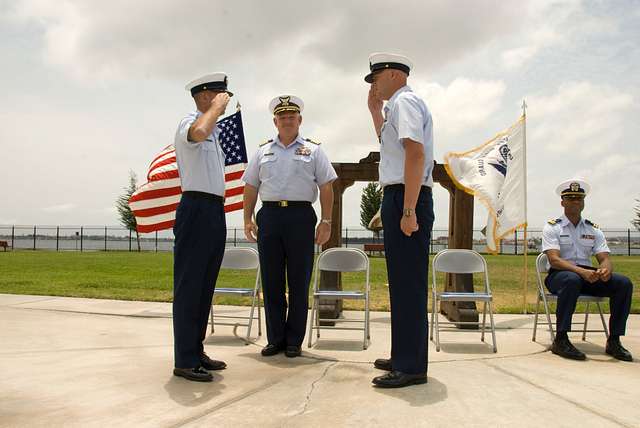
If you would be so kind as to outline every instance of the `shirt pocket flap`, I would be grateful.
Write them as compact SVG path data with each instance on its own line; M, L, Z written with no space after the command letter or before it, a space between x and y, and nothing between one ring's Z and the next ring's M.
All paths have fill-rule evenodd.
M570 245L572 244L572 240L571 237L567 236L566 237L562 236L560 236L559 239L559 244L562 245Z
M261 159L260 160L260 165L265 164L267 163L276 161L277 157L277 155L273 154L269 154L267 155L263 155Z

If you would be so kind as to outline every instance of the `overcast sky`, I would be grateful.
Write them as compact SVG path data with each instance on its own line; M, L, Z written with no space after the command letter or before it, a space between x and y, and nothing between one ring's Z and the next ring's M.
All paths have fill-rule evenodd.
M375 1L166 1L82 0L0 1L0 160L0 224L118 225L114 202L127 183L129 169L137 173L141 185L150 161L159 150L172 142L178 120L195 107L184 83L206 72L224 70L235 95L229 106L241 102L248 150L253 155L259 143L276 135L267 106L272 97L293 92L305 101L301 134L321 143L333 162L356 162L378 148L366 103L368 87L364 82L370 51L402 52L414 61L409 84L424 98L434 117L435 159L441 163L444 153L475 148L518 119L523 98L527 101L528 185L529 226L536 229L561 214L555 184L578 174L593 184L584 215L605 228L628 228L640 190L640 1ZM358 227L361 185L355 185L345 192L344 225ZM435 184L436 227L448 226L448 193ZM483 227L487 212L476 202L475 226ZM228 226L242 226L242 216L238 212L227 217Z

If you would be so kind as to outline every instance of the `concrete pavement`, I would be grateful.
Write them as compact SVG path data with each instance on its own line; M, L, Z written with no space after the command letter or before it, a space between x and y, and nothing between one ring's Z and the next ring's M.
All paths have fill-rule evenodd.
M498 354L491 352L490 335L483 344L477 331L441 332L442 352L429 343L429 383L395 390L372 388L370 379L382 373L370 364L376 358L388 356L390 325L389 313L371 313L372 344L363 351L360 331L323 331L320 341L310 350L304 345L302 358L289 359L281 355L265 359L258 354L265 341L264 335L249 346L233 334L233 327L218 326L205 343L209 356L227 361L228 369L215 373L213 383L196 383L172 376L171 305L166 303L122 301L0 294L0 426L68 426L231 427L254 426L264 427L439 426L626 426L640 426L640 316L632 314L623 343L637 358L631 363L618 362L604 354L604 334L591 332L583 343L577 333L570 335L575 345L588 354L587 362L564 360L546 351L550 338L545 330L539 331L537 343L531 341L532 315L496 315ZM221 306L216 309L221 313L241 313L248 308ZM357 312L346 312L348 319L362 316ZM589 319L597 328L598 317Z

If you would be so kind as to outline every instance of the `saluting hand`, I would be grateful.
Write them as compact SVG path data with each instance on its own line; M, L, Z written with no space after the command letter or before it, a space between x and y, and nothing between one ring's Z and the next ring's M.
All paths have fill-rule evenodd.
M411 216L403 216L400 223L400 227L403 233L407 236L411 236L414 232L418 231L419 227L417 223L417 217L414 211Z
M316 231L315 240L316 244L321 245L325 244L329 239L331 235L331 226L326 223L322 222L317 226Z
M245 236L249 242L253 242L253 243L257 242L257 237L258 229L256 224L252 221L244 224L244 230Z
M211 101L211 108L217 109L220 113L221 115L225 111L230 99L228 93L224 92L216 95Z
M377 95L375 90L374 89L373 85L371 85L368 96L368 107L370 111L372 114L381 112L383 106L383 102Z

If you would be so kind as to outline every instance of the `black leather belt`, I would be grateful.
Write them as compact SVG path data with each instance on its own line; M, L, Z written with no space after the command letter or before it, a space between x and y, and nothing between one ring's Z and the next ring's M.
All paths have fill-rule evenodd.
M397 183L399 184L393 184L384 186L384 191L388 191L386 190L393 191L404 190L405 185L401 183ZM433 192L432 191L431 187L424 185L422 185L420 189L421 193L423 191L429 193Z
M307 206L311 206L311 202L307 201L290 201L282 200L280 201L263 201L262 204L263 206L272 207L294 207Z
M223 203L225 199L221 196L204 192L196 191L185 191L181 193L183 194L183 195L195 198L216 201Z

